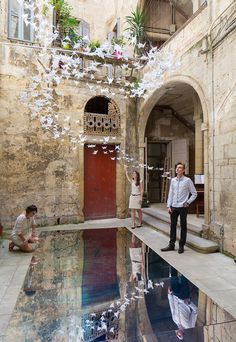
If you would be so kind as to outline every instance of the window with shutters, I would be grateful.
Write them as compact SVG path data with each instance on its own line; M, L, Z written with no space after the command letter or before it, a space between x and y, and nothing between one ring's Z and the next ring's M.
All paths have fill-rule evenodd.
M32 0L27 0L20 2L16 0L9 0L8 15L8 37L12 39L14 39L26 41L33 41L33 28L31 24L33 21L33 11L34 1Z
M90 28L88 23L82 20L81 20L78 25L78 29L76 30L79 36L82 36L83 38L87 38L89 39L90 32Z

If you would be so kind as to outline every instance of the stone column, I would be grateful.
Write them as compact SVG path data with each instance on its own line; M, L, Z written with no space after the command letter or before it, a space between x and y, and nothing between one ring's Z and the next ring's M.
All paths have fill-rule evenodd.
M210 196L209 175L209 133L208 124L206 123L202 123L201 130L204 136L204 165L203 169L204 175L204 212L205 212L204 216L205 222L203 226L203 234L206 238L207 237L209 232L209 227L211 218L210 217L210 203L209 205L210 200L209 196Z
M79 151L78 155L79 165L79 171L78 175L79 181L79 197L80 201L79 206L79 220L80 222L84 222L84 215L83 211L84 205L84 147L83 145L79 145Z
M117 214L116 212L117 218L118 218L122 219L127 217L128 205L128 204L126 201L126 181L124 169L123 164L117 162L116 169L116 196Z
M140 162L144 164L146 163L145 158L145 147L146 147L145 143L141 145L139 145L139 158ZM140 171L140 176L144 183L145 185L145 181L144 177L145 175L144 171L144 168L141 168ZM145 192L145 187L144 190Z
M194 99L194 111L195 131L195 174L202 174L204 173L203 168L203 134L201 129L202 123L202 109L201 104L199 98Z

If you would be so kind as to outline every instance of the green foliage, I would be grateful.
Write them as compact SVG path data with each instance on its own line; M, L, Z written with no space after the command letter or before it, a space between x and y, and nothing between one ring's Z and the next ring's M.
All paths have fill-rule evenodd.
M93 52L98 48L100 47L100 41L98 40L93 40L92 42L91 40L88 46L91 52Z
M137 45L144 42L145 35L144 28L146 20L146 14L145 10L142 10L138 5L135 10L131 12L131 16L126 16L126 21L129 26L128 27L126 30L129 32L132 38L136 38L135 47L136 51L138 50Z
M140 80L135 80L132 84L132 88L135 89L139 89L140 85Z
M125 42L123 38L124 37L118 37L120 38L116 37L113 37L111 43L112 45L116 45L116 44L121 46L122 48L125 44Z
M78 21L71 13L73 8L66 2L63 0L50 0L51 1L49 3L53 6L56 13L56 17L57 27L59 34L62 39L66 36L68 36L73 38L76 34L74 30L78 25Z

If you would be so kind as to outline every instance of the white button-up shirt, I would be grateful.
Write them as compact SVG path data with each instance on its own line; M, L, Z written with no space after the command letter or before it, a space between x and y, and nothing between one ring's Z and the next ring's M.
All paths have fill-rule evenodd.
M188 304L184 302L185 301L172 294L168 294L168 298L171 312L173 320L178 327L178 329L185 330L183 329L194 328L196 323L198 313L198 309L195 304L192 301Z
M167 202L167 206L168 208L173 207L180 208L178 207L183 207L184 203L188 203L189 204L193 202L196 198L197 196L197 192L195 187L191 179L183 175L182 177L178 178L179 177L172 178L170 186L168 198ZM191 197L189 198L190 193Z

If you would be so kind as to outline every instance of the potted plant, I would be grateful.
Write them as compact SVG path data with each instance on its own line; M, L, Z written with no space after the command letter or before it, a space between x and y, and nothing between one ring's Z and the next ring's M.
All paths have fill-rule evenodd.
M111 41L111 43L113 46L118 45L122 47L124 47L125 43L124 38L122 37L117 38L119 37L113 37Z
M91 40L88 46L90 51L91 52L95 52L97 48L101 47L100 46L100 41L98 40Z
M62 40L62 47L67 50L73 49L72 48L72 44L70 39L68 36L66 37Z
M126 29L130 35L129 39L134 46L134 53L139 53L141 48L140 49L140 45L144 43L145 34L144 29L145 24L146 20L146 14L145 10L142 10L141 7L137 6L135 10L131 13L131 16L126 16L126 21L129 26Z
M59 35L62 40L63 41L67 36L72 40L73 40L73 36L76 35L75 30L74 32L75 29L78 25L78 20L71 14L72 10L72 8L66 1L62 0L50 0L50 3L54 8L56 15L56 27L59 33Z
M116 59L121 59L123 54L123 49L122 49L125 44L125 42L123 38L124 37L113 37L111 43L113 48L113 52L112 55L115 56Z

